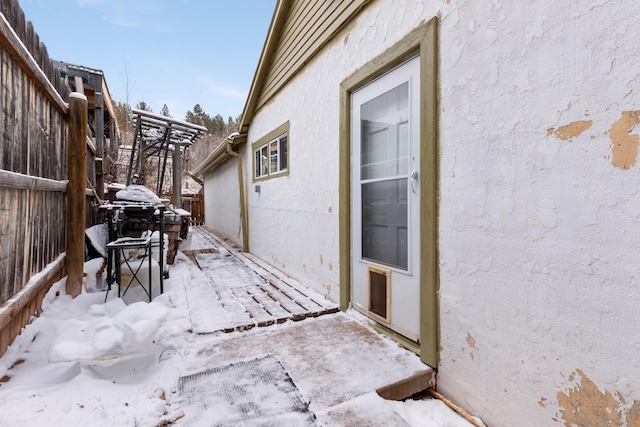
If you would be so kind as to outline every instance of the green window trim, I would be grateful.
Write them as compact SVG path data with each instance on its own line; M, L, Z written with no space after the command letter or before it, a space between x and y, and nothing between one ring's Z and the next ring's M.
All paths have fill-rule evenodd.
M251 157L252 155L252 170L253 182L263 181L289 175L290 171L290 122L287 121L252 144Z

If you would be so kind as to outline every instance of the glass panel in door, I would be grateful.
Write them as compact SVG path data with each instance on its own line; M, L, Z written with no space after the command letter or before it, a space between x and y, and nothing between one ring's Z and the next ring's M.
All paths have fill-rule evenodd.
M409 111L409 84L406 82L360 105L361 160L360 167L362 218L362 257L367 260L404 270L408 269L408 192L409 166L408 158L409 148L408 119Z

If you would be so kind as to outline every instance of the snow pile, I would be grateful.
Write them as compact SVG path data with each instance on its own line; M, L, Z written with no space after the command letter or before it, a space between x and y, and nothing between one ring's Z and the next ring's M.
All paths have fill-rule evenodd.
M190 216L191 214L192 213L184 209L178 208L173 208L172 210L176 215L181 216Z
M107 187L108 190L118 190L118 191L126 188L126 186L125 184L117 183L109 183ZM127 148L127 146L122 146L119 148ZM128 146L129 149L132 147Z
M471 424L462 417L450 409L446 404L439 400L435 399L413 400L410 399L402 402L388 401L388 402L400 416L412 426L417 427L430 427L434 426L453 427L471 427Z
M82 320L76 319L65 319L57 329L55 340L49 352L49 362L80 361L103 360L106 356L113 358L136 352L143 352L153 346L153 341L161 323L167 315L168 309L160 304L139 302L127 306L121 299L115 299L103 304L95 304L90 306Z
M111 290L105 303L105 292L86 292L96 287L96 277L101 280L102 258L85 262L85 292L73 299L65 293L66 277L54 285L43 301L43 314L25 328L0 360L0 395L0 425L123 426L133 425L150 427L178 418L181 414L170 408L166 401L178 381L180 357L172 347L182 343L176 335L184 335L189 327L182 318L185 314L170 301L174 297L171 280L165 281L167 291L150 302L135 302L127 306L122 299L116 298L117 291Z
M128 185L125 189L121 190L116 193L116 199L124 201L143 202L147 203L158 204L162 202L160 198L150 190L144 186L140 185Z
M84 270L85 276L83 280L83 288L85 292L93 293L103 289L105 284L104 275L104 270L106 266L106 260L102 258L95 258L85 263Z
M109 239L108 236L108 224L98 224L86 229L85 232L86 237L88 238L90 242L92 247L101 255L105 258L107 258L107 248L106 246Z

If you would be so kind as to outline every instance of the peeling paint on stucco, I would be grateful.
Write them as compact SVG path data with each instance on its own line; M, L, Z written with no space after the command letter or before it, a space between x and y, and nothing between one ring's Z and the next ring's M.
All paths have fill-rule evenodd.
M636 400L632 406L626 414L626 420L628 427L640 427L640 401Z
M477 350L475 338L474 340L473 336L469 333L467 333L467 335L466 340L470 348Z
M469 333L467 333L467 335L466 339L467 343L471 349L478 350L476 346L476 342L472 335ZM472 360L476 359L475 358L475 354L472 352L470 352L469 355Z
M560 415L566 426L609 426L613 427L622 426L640 426L640 401L636 400L630 407L621 393L607 390L601 391L595 383L579 368L569 376L569 381L574 382L579 378L579 383L575 383L573 387L569 387L566 391L559 391L557 395Z
M547 136L554 135L559 139L564 140L573 141L573 139L581 134L592 126L593 122L591 119L587 121L575 121L566 125L556 128L558 129L550 128L547 131Z
M331 284L326 283L326 284L323 285L323 287L326 291L325 296L331 293Z
M640 124L640 110L634 111L626 111L622 112L621 118L613 124L609 131L609 137L613 143L612 150L612 166L625 170L636 164L638 149L639 134L635 133L631 133L636 125Z

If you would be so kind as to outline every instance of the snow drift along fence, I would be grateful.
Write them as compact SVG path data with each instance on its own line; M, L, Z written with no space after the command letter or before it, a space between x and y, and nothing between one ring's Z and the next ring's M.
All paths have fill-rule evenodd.
M61 79L31 23L27 23L17 0L1 0L0 5L0 356L30 318L39 312L42 298L52 283L64 275L64 262L58 261L65 250L65 221L66 211L68 128L67 118L68 110L66 102L69 92L67 84ZM53 262L57 262L54 268L34 282L28 283L31 278Z

